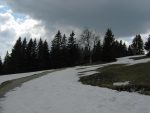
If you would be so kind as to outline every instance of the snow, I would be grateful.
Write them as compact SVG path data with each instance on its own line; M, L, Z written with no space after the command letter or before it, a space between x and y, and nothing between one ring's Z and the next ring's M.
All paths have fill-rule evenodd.
M92 75L98 73L97 71L88 71L86 72L80 72L79 75L80 77Z
M94 73L95 68L96 69L100 67L99 66L103 67L104 66L112 64L119 63L123 62L127 64L130 64L129 60L132 60L127 58L123 58L123 59L124 60L120 59L116 62L102 65L86 66L79 66L58 71L53 72L41 77L25 83L20 87L15 88L13 91L9 92L5 95L5 98L1 99L0 104L2 106L1 113L150 113L150 96L143 95L135 93L124 92L120 92L113 90L105 88L101 88L88 85L84 85L79 82L78 83L79 78L78 74L81 73L87 75L89 74L88 70L92 70L93 72L90 73ZM131 64L139 62L137 61L132 61L132 63ZM145 63L145 60L140 61Z
M0 84L6 81L20 78L29 76L43 72L45 71L38 71L36 72L23 73L17 74L5 75L1 75L0 78Z
M134 56L131 56L119 58L118 57L116 62L114 62L103 64L96 65L86 66L77 66L76 68L78 69L80 77L81 76L86 76L90 75L95 74L97 73L96 69L101 68L105 66L116 64L120 64L133 65L137 64L142 63L150 62L150 58L147 58L138 60L130 59L132 58L141 57L145 55L138 55Z
M129 81L124 81L126 82L116 82L112 84L115 86L124 86L129 84Z
M140 60L134 60L129 58L138 57L145 56L143 55L138 55L136 56L132 56L120 58L118 58L116 62L109 63L105 64L94 65L90 66L76 66L77 69L81 71L79 72L83 72L81 73L85 75L81 75L84 76L91 75L97 73L95 70L98 68L103 67L108 65L117 64L125 64L132 65L140 63L145 63L150 61L150 58L148 58ZM17 74L5 75L1 75L0 78L0 84L6 81L15 79L24 77L34 75L32 74L37 74L45 71L39 71L37 72L23 73Z

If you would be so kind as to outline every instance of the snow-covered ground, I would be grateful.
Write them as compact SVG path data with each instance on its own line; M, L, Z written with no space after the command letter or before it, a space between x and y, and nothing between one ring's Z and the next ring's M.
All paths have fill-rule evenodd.
M124 81L126 82L116 82L112 84L115 86L124 86L129 84L131 82L128 81Z
M0 84L6 81L20 78L29 76L40 73L45 72L43 71L37 71L37 72L23 73L17 74L5 75L1 75L0 78Z
M89 66L78 66L76 67L80 69L79 74L80 72L81 76L86 76L92 74L90 75L97 73L95 70L99 68L101 68L105 66L116 64L120 64L133 65L137 64L142 63L150 62L150 58L140 59L142 60L135 60L130 58L141 57L145 55L139 55L135 56L131 56L119 58L118 57L116 62L107 63L105 64L101 64Z
M2 108L0 112L1 113L150 113L150 96L141 95L136 93L120 92L105 88L101 88L87 85L84 85L79 82L78 83L79 78L78 74L82 72L86 75L88 70L93 70L98 68L102 65L97 65L93 66L79 66L72 68L65 69L60 71L57 71L25 83L20 87L16 88L12 91L7 93L5 98L1 99L0 104ZM128 58L124 58L124 62L127 63L128 62ZM117 60L118 63L123 62L120 58L120 62L118 61ZM144 59L143 62L145 62Z

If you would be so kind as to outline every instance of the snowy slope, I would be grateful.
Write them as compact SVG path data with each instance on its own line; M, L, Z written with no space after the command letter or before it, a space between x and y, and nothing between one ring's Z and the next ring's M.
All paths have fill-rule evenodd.
M5 98L0 101L0 106L1 104L2 108L1 112L4 113L150 113L150 96L147 96L134 93L123 92L119 92L109 89L90 86L81 84L82 83L78 82L79 78L78 74L84 71L93 70L97 68L102 65L97 65L93 66L81 66L83 67L78 66L73 68L69 68L61 71L57 71L49 74L40 78L35 79L31 81L25 83L20 87L6 94L6 98ZM124 63L126 60L126 64L128 61L126 57L125 59L124 57ZM119 61L121 62L117 61L118 63L122 62L123 62L122 60ZM90 74L86 72L85 72L84 74ZM138 61L132 61L135 63ZM142 61L145 62L145 60Z
M84 76L91 75L97 73L95 70L99 68L101 68L105 66L116 64L120 64L133 65L137 64L142 63L150 62L150 58L147 58L139 60L136 60L130 59L134 57L134 58L137 57L141 57L145 55L139 55L135 56L131 56L119 58L118 57L116 62L114 62L103 64L88 66L78 66L76 67L80 69L79 74L80 76Z
M40 73L45 72L43 71L38 71L36 72L23 73L17 74L5 75L1 75L0 78L0 84L6 81L15 79L29 76Z

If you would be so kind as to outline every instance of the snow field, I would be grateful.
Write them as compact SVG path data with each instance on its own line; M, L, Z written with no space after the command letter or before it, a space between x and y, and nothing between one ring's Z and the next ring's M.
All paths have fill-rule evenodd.
M69 68L64 70L54 72L49 74L25 83L20 87L16 88L12 91L7 93L5 98L0 101L0 105L2 106L2 110L0 113L150 113L150 96L141 95L136 93L123 92L119 92L109 89L105 88L101 88L87 85L84 85L79 82L78 83L79 78L78 74L83 72L84 76L89 75L90 72L87 72L89 70L94 70L100 67L106 66L107 64L103 64L105 65L85 66L78 66L73 68ZM125 58L117 60L118 63L124 62L128 64L132 59ZM138 61L132 61L132 65L134 63L134 64L138 62ZM145 59L140 62L145 62Z

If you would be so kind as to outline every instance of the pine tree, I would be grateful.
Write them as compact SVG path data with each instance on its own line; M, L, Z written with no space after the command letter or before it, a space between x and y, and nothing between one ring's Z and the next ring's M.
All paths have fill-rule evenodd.
M62 36L60 31L59 30L52 41L51 48L51 50L50 55L52 63L52 67L55 68L57 68L62 67L61 62L62 58L61 60L61 53L60 55L61 51L60 53L61 49L61 44Z
M134 55L140 55L144 54L144 45L143 41L141 37L141 35L136 35L136 37L134 38L131 46L133 50Z
M10 61L11 62L10 65L12 74L13 73L22 72L21 68L22 70L22 61L23 63L22 54L22 45L21 36L16 42L12 50Z
M100 40L94 45L93 51L92 60L94 62L101 61L102 59L101 60L102 56L102 46Z
M7 52L4 59L3 68L2 72L5 74L7 74L11 73L10 60L10 55L8 51Z
M0 76L2 73L3 65L1 57L0 58Z
M66 48L67 46L67 38L65 34L64 34L61 41L61 46L62 48Z
M127 48L126 44L121 41L123 40L120 40L120 42L118 46L118 57L123 57L127 56ZM114 49L114 51L115 51L115 50Z
M63 67L66 67L67 65L68 55L67 42L67 38L65 34L64 34L61 41L61 48L60 53L61 51L60 55L61 53L61 62L63 63L61 63Z
M22 59L22 68L21 66L22 70L21 68L22 72L26 72L27 70L27 41L25 37L22 43L22 48L21 52L23 53L21 53L22 57L21 55Z
M130 56L134 55L133 49L132 49L131 45L129 45L128 50L128 51L127 55Z
M111 30L112 29L108 29L105 35L103 45L103 58L101 58L105 61L110 61L115 60L114 54L113 51L113 46L114 40L115 42L114 36Z
M69 37L67 46L68 50L68 58L67 56L68 62L68 66L73 66L78 64L79 62L79 50L77 42L76 44L76 39L74 37L75 35L73 31L70 35L70 37Z
M50 67L51 62L50 61L50 56L48 44L46 40L45 40L43 44L43 59L42 57L43 65L43 69L49 69Z
M146 42L145 41L145 46L143 47L147 50L148 54L146 55L150 56L150 34Z
M32 54L33 61L32 65L34 70L39 70L38 67L38 53L37 40L35 39L34 38L32 50L33 51Z
M123 57L127 56L128 50L126 45L125 42L122 46L122 57Z
M43 56L44 55L43 52L43 42L41 38L40 39L38 43L37 51L38 65L40 70L43 69L44 65Z
M36 43L36 39L33 43L33 41L31 38L28 43L26 52L27 58L27 70L29 71L33 71L37 70L37 63L38 65L37 59L36 46L37 46Z

